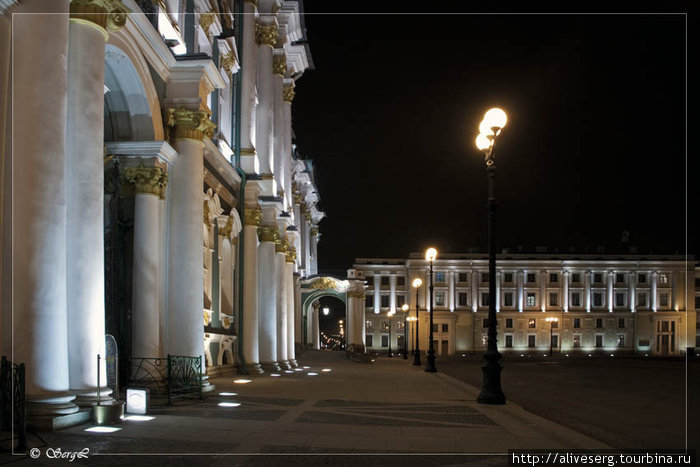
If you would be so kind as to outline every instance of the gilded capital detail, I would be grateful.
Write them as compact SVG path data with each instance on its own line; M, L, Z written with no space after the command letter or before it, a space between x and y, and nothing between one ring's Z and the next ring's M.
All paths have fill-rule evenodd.
M286 262L290 263L294 263L297 257L296 248L293 246L289 246L289 247L286 254Z
M278 238L277 226L273 225L261 225L258 229L259 240L262 242L276 242Z
M201 13L199 17L199 24L202 28L205 34L205 35L209 36L209 27L213 24L215 20L215 15L211 11L207 13Z
M125 25L127 20L127 15L131 11L125 7L121 0L71 0L69 9L70 13L70 19L79 22L89 22L103 29L107 38L106 31L117 31Z
M157 195L160 199L164 199L164 194L168 179L167 173L162 167L145 167L141 165L138 167L128 167L124 169L123 174L125 180L134 187L136 193L149 194Z
M218 230L218 234L219 236L228 237L230 236L233 228L233 218L232 216L228 216L227 221L224 227L223 227Z
M233 52L229 52L222 57L221 62L221 67L225 70L227 74L231 75L231 71L236 62L236 60L233 54Z
M262 220L263 215L262 211L259 207L257 208L245 208L244 213L245 225L254 226L259 226Z
M273 74L278 75L284 77L287 71L286 54L283 53L278 55L273 55Z
M277 42L278 38L278 30L275 24L266 25L257 21L255 24L255 40L258 45L268 45L273 48Z
M363 291L355 291L351 290L347 292L348 297L362 299L366 298L365 297L365 292Z
M288 84L290 85L284 85L283 88L283 99L285 102L292 103L293 100L295 96L294 85L292 84Z
M202 110L193 110L182 108L167 108L164 114L165 124L168 130L169 138L172 141L179 139L196 139L201 141L205 138L211 138L214 134L214 130L216 126L210 119L210 112Z
M278 241L275 244L275 252L278 253L282 253L286 255L288 247L288 243L286 239L278 237Z
M312 227L310 231L311 236L315 236L318 235L319 231L318 227Z

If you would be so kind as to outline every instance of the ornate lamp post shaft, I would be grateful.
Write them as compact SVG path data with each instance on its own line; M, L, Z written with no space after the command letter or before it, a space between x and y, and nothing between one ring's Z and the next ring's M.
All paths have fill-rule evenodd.
M430 275L429 284L429 327L429 348L427 358L427 363L425 369L426 372L437 372L435 364L435 355L433 339L433 275L433 263L434 257L429 260L429 277Z
M416 289L416 310L415 319L416 317L415 326L415 339L414 358L413 365L418 366L423 365L420 358L419 335L419 288L421 282L419 278L414 281L414 286Z

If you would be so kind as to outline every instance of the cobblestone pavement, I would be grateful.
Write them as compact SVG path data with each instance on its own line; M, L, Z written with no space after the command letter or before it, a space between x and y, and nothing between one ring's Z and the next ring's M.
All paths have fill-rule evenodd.
M298 359L303 366L296 371L247 376L248 383L236 382L238 376L212 378L215 389L202 400L182 400L171 406L153 404L150 414L154 419L147 421L127 420L115 426L121 430L108 434L83 431L91 425L74 427L61 431L30 436L30 447L38 449L38 459L4 456L0 462L10 462L14 465L57 465L50 455L89 449L89 457L75 462L103 465L175 466L182 465L230 466L323 465L412 465L431 466L454 465L505 465L507 449L544 448L603 448L607 446L591 438L527 412L516 405L486 406L476 404L477 389L440 373L430 374L402 359L381 358L370 365L348 361L342 352L304 352Z

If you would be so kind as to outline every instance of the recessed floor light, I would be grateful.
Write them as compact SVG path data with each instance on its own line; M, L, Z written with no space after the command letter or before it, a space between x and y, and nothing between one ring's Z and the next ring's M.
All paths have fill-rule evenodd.
M270 373L270 376L275 377L280 377L281 375L276 373L272 373L271 375Z
M152 416L134 415L130 415L126 417L125 416L125 420L132 421L149 421L154 419L156 418Z
M239 384L246 384L251 382L253 380L247 379L238 379L234 380L234 383Z
M218 403L218 406L223 407L237 407L241 405L240 403L232 402L222 402Z
M294 373L294 371L292 370L285 370L285 373L290 374Z
M332 370L328 368L324 368L323 370L322 368L322 372L328 372L332 371Z
M308 366L304 366L301 368L306 369L310 369L310 367Z
M218 394L221 396L235 396L238 394L234 392L222 392Z
M311 376L315 376L319 374L315 372L308 372L307 375Z
M96 426L85 429L84 431L98 433L111 433L122 430L121 429L117 427L101 426Z
M303 371L303 369L299 368L295 368L294 371L299 372Z

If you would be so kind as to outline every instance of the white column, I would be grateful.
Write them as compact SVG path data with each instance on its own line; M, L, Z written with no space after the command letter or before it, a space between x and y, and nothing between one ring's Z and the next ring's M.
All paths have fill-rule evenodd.
M261 172L263 176L262 189L262 194L266 196L276 196L276 184L272 176L274 164L274 116L273 109L274 97L272 52L277 40L278 35L276 19L272 16L264 16L257 19L255 26L255 38L258 45L257 52L257 79L256 79L258 102L255 115L256 148Z
M319 350L320 348L319 320L319 314L320 302L316 301L313 305L312 309L311 324L311 339L312 349Z
M272 80L273 96L273 116L274 120L273 131L273 171L274 177L277 182L277 191L276 195L281 195L284 190L285 182L284 159L291 157L284 153L284 144L285 134L284 119L283 80L287 70L286 63L286 57L284 49L275 49L273 52ZM285 211L285 205L283 201L282 211Z
M283 82L283 127L284 131L283 148L284 171L285 175L283 188L285 193L285 206L292 206L294 202L293 198L292 169L293 160L292 157L292 103L294 96L294 79L285 79Z
M257 185L249 183L246 187L246 198L248 207L245 208L244 222L243 255L244 268L243 273L243 310L238 312L242 314L243 341L241 347L243 360L246 366L241 368L240 372L244 374L248 371L263 373L260 365L258 345L259 341L258 326L258 226L262 218L262 213L257 206Z
M585 307L587 312L591 312L591 271L585 271L584 276L584 293Z
M613 291L614 275L614 271L610 270L612 271L608 271L607 290L607 297L608 303L607 303L609 311L612 314L614 305L613 297Z
M320 237L319 231L317 226L312 226L310 230L310 248L309 261L310 275L314 275L318 274L318 244Z
M627 274L629 297L628 303L629 303L629 310L633 313L636 311L636 275L635 271Z
M288 299L287 286L286 249L287 251L286 241L279 239L275 244L275 260L276 294L277 298L276 307L277 327L276 325L277 335L276 339L277 355L276 361L286 369L289 369L287 337L288 329L287 323L288 315L288 308L287 301Z
M562 277L563 283L563 312L569 312L569 287L570 273L568 270L564 270L563 273L563 279Z
M376 314L380 313L381 301L380 296L381 298L381 275L375 272L373 281L374 289L374 297L373 295L374 303L374 313Z
M517 297L518 311L523 313L524 305L524 271L519 269L516 273L516 277Z
M200 356L204 368L203 295L204 274L203 269L203 233L202 222L204 213L202 200L203 192L203 151L204 145L201 139L212 136L214 127L205 111L167 108L165 120L173 123L171 132L173 146L179 154L171 172L170 184L169 245L168 324L167 355ZM198 129L200 120L205 129Z
M68 394L69 384L66 296L66 188L65 161L67 84L68 24L68 0L49 2L30 0L18 5L14 11L21 14L14 15L12 70L14 75L12 95L17 103L21 97L21 104L14 107L11 117L12 152L5 155L12 158L12 249L16 253L12 262L13 361L26 364L26 393L29 415L72 413L79 409L71 402L75 397Z
M389 277L390 281L390 311L396 312L396 295L397 277L396 275L392 273Z
M290 367L297 366L295 355L295 346L296 316L299 312L296 308L295 303L294 270L294 264L296 253L293 246L290 245L287 251L285 265L285 273L287 300L287 356Z
M258 291L259 339L259 349L260 363L266 371L276 371L280 369L277 359L277 278L277 272L275 266L275 242L277 238L276 211L275 206L263 205L263 224L259 229L260 243L258 247Z
M652 312L656 312L658 308L657 305L657 291L658 275L657 271L652 271L651 276L650 292L651 306Z
M455 273L453 270L449 270L448 273L448 303L450 311L454 313L455 307L455 286L454 279Z
M153 167L128 167L124 169L124 179L133 186L135 191L134 208L133 253L132 332L132 355L137 358L151 358L162 357L160 329L160 295L158 291L162 283L160 267L160 209L167 180L167 173L159 166Z
M473 268L471 274L472 298L472 309L474 313L478 310L479 298L479 291L478 287L479 283L479 273ZM424 284L428 284L425 281Z
M495 301L496 299L496 311L500 313L500 299L501 279L502 275L501 272L497 270L496 275L496 296Z
M68 328L68 348L70 388L78 392L79 402L90 403L96 395L97 377L97 355L105 355L104 260L104 166L103 151L104 67L105 43L109 36L106 28L117 29L126 23L126 11L119 1L114 1L115 11L110 11L98 5L74 3L70 16L68 48L68 86L66 128L66 211L67 215L66 244L66 265ZM100 379L106 378L105 366L101 366Z
M548 277L547 271L540 271L540 289L541 311L544 313L548 304L547 289L547 281Z
M255 120L254 115L256 94L255 90L257 61L257 47L255 41L255 19L257 11L255 0L246 0L243 7L244 11L243 20L243 41L241 53L241 85L242 89L241 106L241 166L246 173L259 173L259 162L254 148L255 134Z

